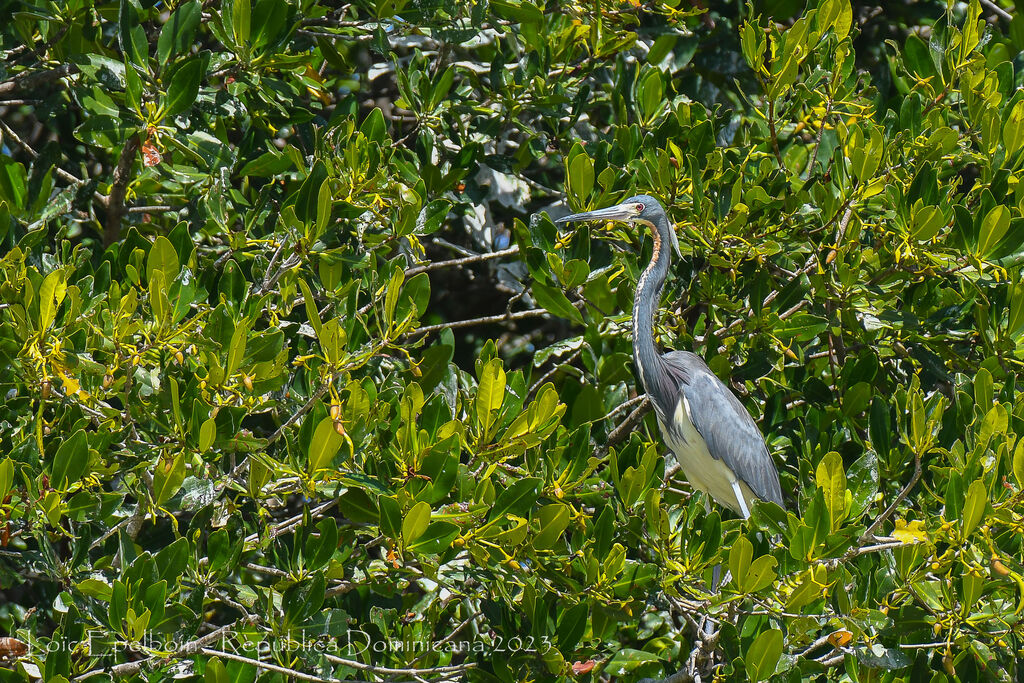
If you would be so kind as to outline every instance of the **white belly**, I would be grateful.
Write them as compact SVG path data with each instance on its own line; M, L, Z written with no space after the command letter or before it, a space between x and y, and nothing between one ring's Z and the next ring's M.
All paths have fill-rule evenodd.
M723 461L712 457L703 438L692 424L686 399L682 397L677 406L674 417L675 429L668 429L659 417L659 426L670 449L674 454L691 486L708 494L716 501L743 516L747 515L755 497L747 485L739 480ZM744 498L742 503L737 499L737 489Z

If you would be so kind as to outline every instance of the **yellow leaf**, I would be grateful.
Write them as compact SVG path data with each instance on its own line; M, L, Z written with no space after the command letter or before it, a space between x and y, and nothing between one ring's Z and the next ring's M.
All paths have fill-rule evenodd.
M930 540L926 530L925 530L923 521L917 520L908 522L902 519L897 519L895 529L892 534L894 538L904 543L911 544L929 542Z
M63 390L67 396L77 396L79 399L84 400L88 398L88 393L82 390L79 382L76 378L68 376L63 371L57 371L63 383Z

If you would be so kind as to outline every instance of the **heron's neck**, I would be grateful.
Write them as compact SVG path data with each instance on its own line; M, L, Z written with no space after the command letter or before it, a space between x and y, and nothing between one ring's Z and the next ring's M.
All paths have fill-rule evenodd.
M663 215L657 218L651 226L653 241L653 251L651 261L641 275L638 281L635 294L633 312L634 361L645 389L649 392L651 388L645 370L656 367L660 360L660 355L654 341L653 328L655 311L659 303L670 264L670 228L667 217Z

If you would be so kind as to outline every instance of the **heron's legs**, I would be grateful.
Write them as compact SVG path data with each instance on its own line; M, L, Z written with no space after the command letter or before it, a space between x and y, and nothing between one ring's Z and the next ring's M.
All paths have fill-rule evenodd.
M738 479L733 479L731 482L732 489L739 505L741 514L744 519L749 519L750 513L746 505Z

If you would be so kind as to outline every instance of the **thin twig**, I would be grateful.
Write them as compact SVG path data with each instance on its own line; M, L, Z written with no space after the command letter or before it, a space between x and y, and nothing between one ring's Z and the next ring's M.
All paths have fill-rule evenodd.
M258 669L284 674L296 680L315 682L313 683L334 683L334 678L326 678L306 673L269 663L221 650L217 650L203 647L200 652L205 655L248 664Z
M621 423L610 433L603 447L604 452L624 440L646 413L652 408L652 403L645 394L645 400Z
M289 531L303 521L306 513L302 513L294 516L278 524L271 529L269 536L270 540ZM330 500L309 511L309 516L311 520L319 519L321 515L329 509L337 504L337 500ZM259 540L259 533L253 533L246 537L243 542L245 546L251 545Z
M158 660L157 666L163 665L177 659L190 656L198 652L207 645L230 634L238 622L233 622L192 641L184 645L172 654ZM108 675L115 677L125 677L137 675L143 667L154 661L153 657L147 659L119 664L109 670L103 669L96 669L77 676L72 680L79 682L95 676Z
M1008 22L1013 20L1013 15L1008 12L990 0L980 0L980 4L996 14L1001 18Z
M135 206L126 208L126 213L159 213L168 212L176 210L174 207L163 205L155 205L153 206Z
M5 136L9 138L19 147L34 160L40 155L29 145L25 142L0 118L0 127L3 131ZM86 183L83 180L55 165L54 171L62 180L76 186L80 186ZM94 192L94 198L101 203L105 201L105 197L98 192Z
M77 71L77 67L71 64L65 64L58 67L43 71L23 72L8 80L0 83L0 96L19 90L35 89L48 82L57 80L70 74L73 68Z
M267 445L274 443L282 436L285 430L294 424L314 406L319 399L328 392L333 382L333 377L330 382L325 383L310 397L308 401L271 435L268 439Z
M405 276L410 277L419 273L432 271L448 267L456 267L495 259L513 255L519 253L519 245L514 245L505 249L497 251L478 254L462 258L434 262L423 265L410 268L405 271Z
M377 674L404 675L426 675L458 673L477 668L476 663L471 663L449 666L441 666L423 669L407 668L394 668L365 664L356 660L344 659L324 652L323 657L331 663L344 665L352 668Z
M896 498L890 505L872 524L864 533L861 537L862 542L873 537L878 528L891 516L898 506L907 496L916 485L922 474L921 459L920 453L915 453L914 464L914 473L906 487L900 492Z
M465 320L456 321L421 327L410 333L427 334L446 329L453 329L477 325L519 320L534 317L538 317L549 314L545 309L540 308L521 311Z

